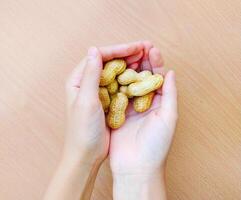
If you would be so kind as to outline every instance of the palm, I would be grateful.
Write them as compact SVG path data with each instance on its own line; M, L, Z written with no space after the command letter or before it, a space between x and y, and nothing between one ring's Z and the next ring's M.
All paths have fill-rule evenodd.
M132 171L140 170L140 172L145 171L156 169L164 163L165 157L170 145L172 134L170 134L170 130L174 127L167 127L165 120L159 112L159 107L142 114L138 113L134 113L127 117L126 123L118 130L112 131L111 144L110 158L111 160L112 170L121 173L126 170L128 172ZM157 104L152 106L155 107L159 105Z

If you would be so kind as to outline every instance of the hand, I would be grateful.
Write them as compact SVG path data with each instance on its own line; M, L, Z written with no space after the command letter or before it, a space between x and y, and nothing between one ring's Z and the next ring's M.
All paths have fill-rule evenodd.
M82 161L85 163L101 162L105 159L108 153L109 147L110 132L109 131L105 124L105 117L98 95L100 74L102 69L102 63L115 58L124 58L128 65L132 65L142 57L144 47L142 42L133 42L135 43L124 44L104 47L98 48L90 48L88 52L88 56L84 58L72 73L69 78L66 85L67 93L68 126L65 144L65 155L75 157L81 157Z
M140 200L146 200L150 199L157 200L166 199L165 183L164 176L165 161L173 136L177 119L177 95L175 83L175 76L173 71L169 71L165 77L162 89L158 90L156 95L155 95L151 109L143 113L136 113L130 103L130 105L127 111L127 118L125 124L118 129L111 132L110 161L114 181L113 186L113 199L117 200L121 199ZM144 42L144 53L143 58L134 64L133 63L130 67L137 70L149 70L155 73L163 73L163 61L159 50L153 46L150 42Z
M89 49L88 54L73 71L68 80L66 85L67 95L67 130L63 158L47 191L44 198L45 200L80 199L86 200L90 198L97 173L101 163L107 157L109 146L110 133L105 124L104 114L98 95L100 74L102 69L102 63L115 58L125 58L128 65L131 65L137 61L142 57L144 45L141 42L132 43L112 46L102 47L98 49L94 47Z
M64 152L64 156L77 158L86 164L93 164L96 162L101 163L105 158L108 151L110 134L108 129L105 124L105 117L98 95L99 83L99 79L102 68L102 57L98 49L93 47L88 50L88 54L73 71L69 78L66 85L67 97L67 129Z
M173 71L169 71L166 75L164 80L164 84L161 90L159 90L155 96L151 109L144 113L136 113L131 105L127 112L127 118L125 123L121 128L112 131L111 135L110 158L111 169L114 177L117 176L132 174L133 175L144 175L148 174L152 175L163 171L165 165L165 161L173 136L177 118L177 95L175 83L175 76ZM153 47L151 43L147 42L145 44L144 56L141 62L135 68L140 67L139 68L153 71L155 73L161 73L162 71L163 61L160 53L158 49Z

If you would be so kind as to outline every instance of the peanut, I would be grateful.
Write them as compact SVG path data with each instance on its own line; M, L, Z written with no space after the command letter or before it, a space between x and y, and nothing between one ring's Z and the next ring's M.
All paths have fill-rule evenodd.
M117 93L119 85L118 84L117 80L115 80L108 85L106 87L109 93L109 94L113 94Z
M119 89L119 91L126 95L128 98L132 98L132 96L128 95L127 90L128 90L128 86L121 86Z
M123 73L119 75L117 79L118 79L119 84L124 85L128 85L132 83L144 80L145 78L153 74L151 72L146 70L139 73L138 74L135 70L131 69L126 69Z
M114 100L113 99L117 94L117 93L113 94L110 94L110 101Z
M126 64L125 60L121 59L114 59L114 60L107 62L105 65L100 78L100 86L106 86L108 85L115 80L115 77L123 72L126 68Z
M110 99L109 94L107 88L103 87L99 87L99 98L100 100L104 111L107 112L108 110L108 108L110 104Z
M115 59L108 62L104 65L100 79L99 94L99 98L102 104L103 109L107 113L106 120L107 123L110 128L115 129L121 127L125 121L125 112L127 108L128 104L128 98L134 97L133 105L136 112L144 112L148 110L151 106L154 95L156 89L160 88L163 82L163 77L158 74L153 75L150 71L145 70L138 73L134 70L130 69L126 69L126 62L122 59Z
M135 111L138 112L144 112L148 110L151 106L153 98L155 93L153 92L151 92L143 96L139 96L134 98L133 106Z
M147 70L145 70L138 73L138 81L142 81L149 76L153 75L151 74L153 73Z
M110 128L115 129L120 127L125 121L125 112L128 105L128 99L126 95L122 93L117 93L112 100L109 107L109 111L107 117L107 123Z
M117 81L118 79L119 84L123 85L127 85L129 84L137 81L137 76L138 74L135 70L131 69L126 69L123 73L118 76Z
M135 96L142 96L147 94L151 92L160 88L163 82L163 77L159 74L155 74L150 76L149 76L145 79L142 81L137 82L133 83L132 83L128 86L128 90L127 91L128 95Z

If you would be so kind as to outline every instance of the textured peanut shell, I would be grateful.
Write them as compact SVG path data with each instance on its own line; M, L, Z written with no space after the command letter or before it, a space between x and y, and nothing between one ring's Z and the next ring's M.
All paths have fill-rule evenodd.
M152 75L152 72L147 70L145 70L138 73L137 81L142 81L146 78Z
M128 95L128 91L127 93L128 89L128 86L121 86L119 89L119 91L126 95L128 98L132 98L132 96Z
M121 73L126 69L126 64L125 60L121 59L114 59L114 60L107 62L105 65L100 78L100 86L106 86L108 85L115 80L115 77Z
M135 70L131 69L126 69L123 73L119 75L117 79L119 84L122 85L129 85L129 84L137 81L137 78L138 74Z
M137 97L134 98L133 106L135 111L138 112L144 112L146 111L151 107L153 98L155 93L153 92L151 92L143 96Z
M112 101L117 94L117 93L113 94L110 94L110 100Z
M106 87L109 93L110 94L114 94L118 92L118 84L117 80L115 80L108 85Z
M125 121L125 112L128 105L128 99L126 95L122 93L117 93L112 100L109 107L109 111L107 117L107 123L110 128L115 129L119 128Z
M110 104L110 99L109 94L107 88L103 87L99 87L99 98L101 102L103 109L105 112L107 111Z
M139 73L138 74L135 70L131 69L126 69L123 73L119 75L117 79L119 84L122 85L128 85L135 82L141 81L148 77L149 76L153 75L152 74L150 71L146 70L142 71Z
M133 83L128 86L128 90L127 91L128 95L135 96L142 96L147 94L151 92L160 88L163 82L163 78L160 74L157 74L149 76L142 81Z

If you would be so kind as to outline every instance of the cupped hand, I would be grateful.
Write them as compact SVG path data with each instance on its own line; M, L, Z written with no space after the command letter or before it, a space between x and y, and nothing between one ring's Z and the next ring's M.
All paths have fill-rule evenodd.
M125 124L117 130L112 130L111 135L110 158L111 169L114 176L130 174L152 174L164 169L165 161L173 136L177 119L177 94L175 82L175 75L173 71L169 71L165 76L162 89L158 90L154 98L152 106L149 110L143 113L136 113L133 109L132 105L130 105L127 111L127 116ZM142 59L135 64L132 64L131 67L137 70L149 70L155 73L163 73L163 61L159 50L152 46L151 42L144 42L144 54Z
M142 42L133 42L135 43L123 44L98 48L94 47L89 49L88 54L73 71L69 77L66 84L67 98L67 131L64 150L64 157L74 159L78 159L82 162L89 164L92 164L96 162L102 162L106 157L109 150L110 132L105 123L105 116L98 95L100 74L102 69L103 62L116 58L125 58L126 62L131 65L137 61L142 57L144 46Z

